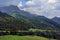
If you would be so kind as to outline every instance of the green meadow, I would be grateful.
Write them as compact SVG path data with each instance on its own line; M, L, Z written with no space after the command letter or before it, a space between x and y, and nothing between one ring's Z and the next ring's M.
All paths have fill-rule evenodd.
M38 36L21 36L11 35L7 35L5 36L0 36L0 40L48 40L50 39L46 38ZM49 40L53 40L55 39L51 39Z

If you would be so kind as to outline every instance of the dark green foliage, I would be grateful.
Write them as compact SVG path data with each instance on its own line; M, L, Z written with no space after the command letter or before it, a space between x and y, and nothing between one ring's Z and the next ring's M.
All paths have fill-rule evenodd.
M33 27L34 25L29 22L25 20L20 20L9 15L5 13L0 12L0 30L7 30L5 31L9 30L13 31L11 30L27 30Z
M60 25L57 23L43 16L39 16L37 15L30 17L32 16L28 16L24 15L25 13L24 14L16 11L15 11L11 13L11 17L12 16L20 20L25 20L33 24L34 26L34 28L39 29L51 30L55 29L53 30L58 29L60 28ZM27 14L29 14L28 12ZM32 15L32 14L31 13L31 15Z
M0 32L0 36L5 35L12 35L25 36L29 35L32 36L42 36L43 37L56 39L60 40L60 32L51 32L47 31L43 32L37 31L34 32L30 31L18 32L14 31L6 32L8 31L4 32Z

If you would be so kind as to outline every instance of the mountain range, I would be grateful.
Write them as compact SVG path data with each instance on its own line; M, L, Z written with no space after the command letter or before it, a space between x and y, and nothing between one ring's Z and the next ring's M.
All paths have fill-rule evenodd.
M30 28L36 28L36 29L44 29L44 30L54 30L54 29L60 29L60 24L50 19L47 18L43 16L38 16L39 15L32 14L28 12L19 9L17 6L10 5L10 6L0 7L0 11L3 12L3 13L0 13L2 16L5 16L5 17L2 18L2 20L5 20L6 18L5 17L7 17L8 20L10 15L14 21L13 21L13 23L11 22L9 23L10 25L8 25L7 27L10 26L10 27L16 28L17 27L18 30L20 26L20 29L30 29ZM14 26L10 26L11 25L13 24ZM17 23L18 27L16 26ZM8 16L5 16L5 15L8 15ZM11 18L10 21L12 21ZM23 26L23 28L21 28ZM4 15L1 14L4 14ZM7 22L4 22L7 23ZM21 23L18 23L21 22ZM15 21L15 20L17 20ZM19 21L17 22L17 21ZM21 24L19 25L19 24ZM4 13L5 13L5 14ZM1 20L1 19L0 19ZM16 22L16 23L15 22ZM1 24L1 23L0 23ZM4 27L4 26L3 26Z
M56 17L52 18L52 20L60 24L60 18L59 17Z

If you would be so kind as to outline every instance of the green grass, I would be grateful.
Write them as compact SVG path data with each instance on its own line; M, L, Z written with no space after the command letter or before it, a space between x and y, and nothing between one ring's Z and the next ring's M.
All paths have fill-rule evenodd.
M29 31L36 32L34 31L45 32L47 31L48 32L60 32L59 30L48 30L36 29L31 29L33 28L29 29Z
M0 36L0 40L50 40L47 38L36 36L17 36L13 35L15 36L11 35L6 35L8 36Z

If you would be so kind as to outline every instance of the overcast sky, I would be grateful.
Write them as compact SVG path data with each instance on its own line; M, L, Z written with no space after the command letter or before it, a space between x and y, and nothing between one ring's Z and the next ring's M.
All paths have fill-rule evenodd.
M22 9L23 7L23 10L36 14L41 15L43 15L49 18L56 17L54 16L60 17L60 0L0 0L0 7L5 6L13 5L17 5L18 7Z

